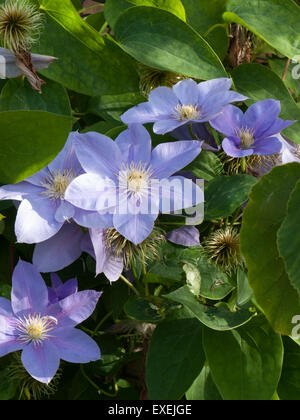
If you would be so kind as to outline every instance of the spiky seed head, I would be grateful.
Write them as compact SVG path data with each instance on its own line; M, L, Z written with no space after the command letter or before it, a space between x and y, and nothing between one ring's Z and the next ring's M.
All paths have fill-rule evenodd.
M280 164L280 154L275 154L263 156L259 155L251 155L244 158L234 158L227 155L227 154L223 152L220 154L220 158L224 166L225 171L228 175L237 174L243 173L243 165L245 165L246 173L252 175L256 176L260 176L269 171L273 167Z
M210 261L217 264L221 266L225 271L230 272L239 266L242 262L242 258L240 250L240 241L239 232L235 229L229 226L227 226L211 233L208 237L204 243L204 249L207 256Z
M147 97L152 90L158 87L162 86L171 87L177 83L185 78L185 76L169 71L158 70L139 63L138 68L139 73L140 77L140 90L143 95Z
M157 259L159 256L159 250L161 245L166 241L165 236L165 232L159 228L155 227L151 233L141 244L137 245L134 244L121 235L118 231L113 228L107 229L105 237L105 243L106 247L112 251L114 255L119 258L123 258L124 264L126 268L129 268L131 263L136 261L140 261L145 264L147 261Z
M38 39L43 26L43 15L38 10L36 6L29 2L29 0L6 0L0 7L0 38L4 47L16 53L23 51L29 50Z
M13 359L11 363L7 368L8 378L11 381L18 384L18 387L20 391L19 399L28 399L39 400L46 397L47 398L54 394L57 390L57 386L60 380L61 376L61 370L60 368L52 380L48 385L40 382L31 377L23 366L21 358L21 353L18 352L13 354Z

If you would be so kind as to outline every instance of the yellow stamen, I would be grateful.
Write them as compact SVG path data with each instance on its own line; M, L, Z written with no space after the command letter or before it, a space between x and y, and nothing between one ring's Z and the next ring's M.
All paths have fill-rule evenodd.
M49 175L41 184L45 189L42 193L51 199L55 200L59 199L64 200L65 191L69 185L75 177L75 174L70 170L65 170L63 171L56 171Z
M180 121L185 121L196 120L200 118L201 113L198 105L191 105L193 104L187 105L182 105L178 104L175 108L175 118L179 120Z
M255 141L254 134L254 130L249 128L241 128L237 133L237 134L241 141L241 149L247 149L251 148Z
M153 172L146 164L131 162L131 165L124 165L119 174L119 184L121 189L125 189L130 193L128 194L132 195L140 196L149 189L149 181Z
M35 344L41 344L45 340L50 338L49 332L53 330L57 325L57 321L54 317L46 316L42 316L39 314L29 315L19 319L16 328L21 334L18 337L18 339L26 344L32 342Z

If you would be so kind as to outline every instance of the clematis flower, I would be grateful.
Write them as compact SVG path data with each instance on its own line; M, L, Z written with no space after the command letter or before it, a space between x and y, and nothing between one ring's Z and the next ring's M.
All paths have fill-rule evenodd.
M51 275L51 279L52 287L48 287L48 295L50 304L52 304L64 299L65 298L78 292L78 284L77 279L71 279L64 283L61 280L57 274L53 273Z
M11 301L3 298L0 299L0 357L13 352L22 350L21 360L28 373L35 379L43 383L49 383L55 375L59 367L60 359L73 363L87 363L100 359L100 351L96 342L83 332L75 328L80 323L87 319L93 312L101 294L91 290L75 293L53 304L49 300L48 289L41 276L33 265L20 260L13 274Z
M131 125L131 126L119 135L115 141L105 136L93 132L84 134L74 133L74 143L77 156L86 173L73 180L68 187L65 194L65 199L76 207L90 211L107 212L113 216L113 227L127 239L137 245L145 240L150 234L160 211L166 213L192 207L204 201L203 191L189 179L172 175L194 160L201 150L201 141L184 141L160 144L151 152L151 138L147 130L141 124Z
M65 146L53 162L44 169L23 181L13 185L6 185L0 188L0 200L6 200L10 199L21 201L17 214L15 226L15 231L18 242L29 243L39 243L47 240L57 234L66 221L73 220L83 227L106 227L111 226L112 221L96 212L89 212L80 210L65 200L65 191L70 182L83 171L76 157L72 141L72 133L68 139Z
M147 123L154 122L153 131L158 134L164 134L184 125L192 123L203 123L215 118L223 109L227 105L234 102L244 101L249 98L230 90L232 83L231 79L224 78L220 78L198 83L191 79L182 80L171 88L165 87L159 87L155 89L150 93L148 102L140 104L130 109L121 116L122 121L127 124L136 123Z
M229 156L238 158L253 155L251 154L264 155L269 155L279 153L282 148L282 144L277 137L281 131L294 123L294 121L285 121L277 117L281 110L280 102L272 99L268 99L256 103L249 107L245 114L237 107L229 105L225 108L220 115L210 122L213 128L226 136L222 143L223 150Z

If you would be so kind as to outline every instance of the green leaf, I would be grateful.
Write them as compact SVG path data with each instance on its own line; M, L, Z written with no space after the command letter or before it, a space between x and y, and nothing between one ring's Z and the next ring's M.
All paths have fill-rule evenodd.
M141 298L130 298L124 306L124 310L127 315L128 316L133 319L143 322L155 323L160 321L165 317L159 313L159 308L147 299Z
M106 19L112 28L114 29L117 21L124 11L135 6L147 6L154 7L165 10L175 15L185 22L186 18L185 10L182 4L181 0L106 0L104 11Z
M193 384L187 392L186 395L186 399L189 400L212 401L223 400L213 380L210 370L209 366L205 365L202 370L200 374L196 379Z
M71 109L69 99L66 90L61 85L49 80L43 87L43 93L40 94L32 89L26 79L21 78L9 79L1 92L0 99L0 111L19 110L37 110L50 112L55 114L59 114L71 116Z
M231 312L228 308L226 304L220 304L220 306L207 306L200 303L197 299L189 290L187 286L184 286L164 296L171 300L182 304L185 308L189 309L198 320L205 325L210 328L217 331L225 331L240 327L242 325L250 321L254 314L244 308L235 312Z
M227 11L223 15L224 20L237 23L249 29L285 56L292 58L300 54L300 9L293 0L228 0L227 5Z
M189 171L191 172L200 179L203 179L207 181L210 181L217 176L222 175L223 171L223 166L220 160L216 154L212 152L203 150L194 161L185 168L185 171Z
M219 333L208 329L204 329L204 335L203 339L206 356L215 382L224 400L271 400L277 388L280 377L283 359L283 347L281 337L274 332L264 318L260 317L237 330Z
M72 118L64 115L60 115L42 111L9 111L5 112L0 112L0 124L2 132L0 140L0 183L16 183L39 171L52 161L63 147L71 130L72 124Z
M281 400L294 401L292 400L299 401L300 399L300 350L299 346L295 343L288 337L283 337L284 349L284 357L282 373L278 388L278 393Z
M283 131L284 134L296 143L300 143L300 111L296 103L290 94L287 88L281 79L271 70L267 67L260 64L244 64L239 66L233 71L232 76L237 90L242 94L248 96L252 100L245 102L249 105L257 101L271 98L281 101L281 118L289 120L294 120L298 121Z
M105 22L104 12L98 12L98 13L94 13L89 15L84 19L86 23L87 23L99 32L100 30L103 26Z
M205 38L217 54L222 61L224 60L228 52L230 43L230 39L228 35L228 31L225 24L225 26L213 26L205 36Z
M7 400L11 400L15 396L17 389L18 383L9 379L9 373L8 369L6 369L0 372L0 400L4 401Z
M201 284L201 276L197 268L193 264L189 263L185 264L184 263L183 269L186 273L186 277L187 285L191 293L196 296L200 296Z
M257 179L248 175L235 175L231 176L223 176L215 178L207 184L205 191L205 220L224 218L228 216L248 199L248 195L252 187L257 181Z
M300 91L299 68L299 64L291 63L289 67L286 75L285 84L287 88L291 89L296 97L296 101L300 99ZM270 66L272 71L277 74L278 77L282 79L287 63L287 58L281 59L276 57L272 57L272 59L269 59L268 62Z
M41 9L46 12L45 21L45 28L35 49L45 54L49 53L59 59L48 68L40 73L62 84L69 89L81 93L91 96L106 94L115 95L130 92L137 92L139 88L139 79L133 60L122 51L115 41L108 37L104 37L81 18L69 0L40 0Z
M189 388L202 369L205 359L202 347L202 326L196 319L192 318L186 311L178 310L176 314L170 319L165 320L158 325L152 337L147 357L146 372L146 378L150 400L179 400ZM178 314L178 319L175 318Z
M122 48L136 59L146 65L157 68L161 70L169 70L180 74L205 80L220 77L227 77L226 72L219 58L206 41L188 25L172 14L166 11L155 8L147 7L136 7L126 10L119 19L115 28L116 36L119 41Z
M227 0L181 0L185 8L188 22L193 28L201 34L205 34L211 26L218 24L223 22L222 17L223 12L225 12L225 5Z
M300 265L300 254L299 256L300 238L298 228L300 219L299 215L300 197L300 181L298 181L289 198L287 210L287 214L278 232L278 243L279 253L284 261L286 270L292 285L294 286L300 296L300 279L299 275Z
M241 307L241 306L245 305L250 301L253 296L253 292L249 284L247 275L240 267L237 272L237 305Z
M277 247L277 233L285 217L288 198L300 176L300 164L292 163L287 165L276 167L269 173L261 178L250 194L250 201L244 213L241 234L241 250L247 264L249 283L254 293L254 297L275 330L285 335L290 335L293 328L292 320L295 314L300 314L300 306L299 297L296 291L291 285L285 269L283 261L280 257Z

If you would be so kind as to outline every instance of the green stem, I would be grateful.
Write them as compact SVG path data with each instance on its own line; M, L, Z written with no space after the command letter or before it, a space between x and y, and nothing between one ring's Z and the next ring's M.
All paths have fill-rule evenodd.
M120 279L122 279L124 283L126 283L128 287L132 289L135 294L139 297L140 295L139 291L138 291L128 279L121 274Z
M147 276L146 264L145 261L142 261L143 276L143 280L145 288L145 296L149 296L150 295L149 288L149 284L148 284L146 276Z
M99 395L103 394L104 395L108 397L112 397L113 398L117 396L118 390L115 382L115 388L116 392L113 394L107 392L100 388L86 373L84 369L82 363L80 366L80 370L83 376L90 384L94 389L96 389Z
M91 336L94 337L98 332L100 328L104 323L113 313L111 310L110 312L105 315L98 324L94 331L93 332Z
M243 173L246 173L246 159L247 158L243 157L241 159L241 168Z
M108 26L108 22L105 21L105 22L101 28L99 32L101 35L104 31Z

